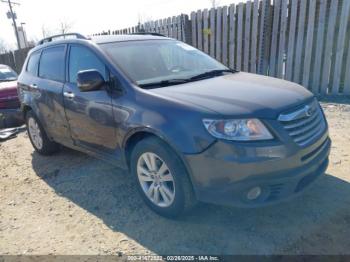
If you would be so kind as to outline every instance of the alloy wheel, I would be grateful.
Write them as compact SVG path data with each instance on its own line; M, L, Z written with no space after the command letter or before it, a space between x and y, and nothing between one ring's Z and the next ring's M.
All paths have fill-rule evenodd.
M137 167L137 174L139 182L143 191L149 200L159 207L166 207L170 206L173 202L175 197L175 181L173 176L170 170L165 162L159 156L155 154L150 152L146 152L141 155L138 160Z
M28 121L28 132L31 138L33 143L38 150L42 149L43 145L43 141L38 123L37 122L34 118L30 117Z

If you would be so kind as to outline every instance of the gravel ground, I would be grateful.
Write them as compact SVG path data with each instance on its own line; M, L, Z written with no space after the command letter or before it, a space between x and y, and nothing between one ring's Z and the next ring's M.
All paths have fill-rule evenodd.
M350 98L335 101L329 100L323 103L330 126L330 133L333 143L330 164L325 176L316 181L312 187L300 196L288 202L258 209L243 209L202 204L187 216L179 220L168 220L152 213L143 203L138 195L130 177L121 170L83 154L67 149L52 157L43 157L34 152L26 133L22 133L16 138L0 143L0 254L116 254L120 252L126 254L350 254Z

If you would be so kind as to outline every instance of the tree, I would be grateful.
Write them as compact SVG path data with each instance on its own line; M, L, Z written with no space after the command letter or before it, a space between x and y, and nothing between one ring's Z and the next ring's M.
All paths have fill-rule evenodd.
M148 23L152 21L153 21L152 17L145 14L143 14L139 13L138 16L138 29L139 27L141 30L141 26L143 26L146 24L144 23Z
M52 35L53 34L51 28L50 30L47 26L43 25L42 26L42 34L43 38L46 38Z
M60 34L64 34L69 33L73 26L73 23L65 21L61 21L60 23L59 32Z
M53 29L46 26L47 25L42 25L42 32L43 38L45 38L58 34L66 34L70 32L73 27L73 22L61 21L58 26L57 29Z
M220 5L220 1L218 0L210 0L212 8L216 8Z
M0 37L0 54L7 53L9 50L8 46L4 39L1 39Z

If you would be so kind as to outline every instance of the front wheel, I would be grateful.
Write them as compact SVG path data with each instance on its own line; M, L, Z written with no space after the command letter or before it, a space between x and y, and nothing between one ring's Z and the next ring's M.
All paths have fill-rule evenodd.
M196 201L188 174L181 160L171 148L167 144L160 140L152 137L141 141L136 145L132 153L131 160L131 170L134 177L136 178L139 190L144 200L149 207L157 213L163 216L170 217L176 217L195 206Z

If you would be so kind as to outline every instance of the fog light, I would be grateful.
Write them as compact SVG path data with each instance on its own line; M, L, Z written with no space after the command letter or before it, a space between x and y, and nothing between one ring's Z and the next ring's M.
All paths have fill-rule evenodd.
M260 195L262 191L260 187L255 187L251 189L250 189L247 194L247 199L249 200L253 200L257 199Z

